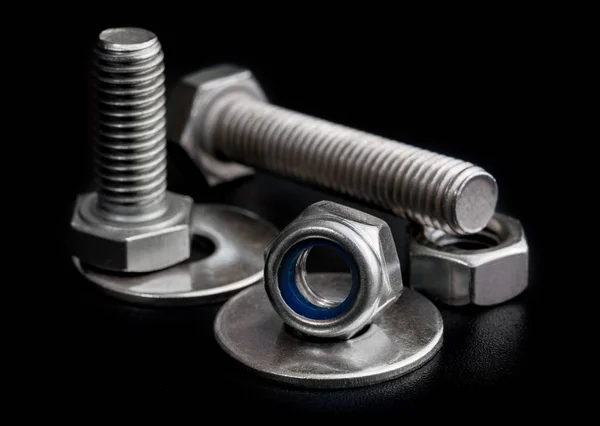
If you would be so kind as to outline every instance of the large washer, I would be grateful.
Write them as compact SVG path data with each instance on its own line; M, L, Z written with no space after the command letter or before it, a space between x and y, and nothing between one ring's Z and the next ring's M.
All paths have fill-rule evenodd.
M176 306L219 301L246 287L261 281L263 276L264 250L277 234L277 229L271 224L249 211L231 206L211 204L198 204L193 207L191 222L192 235L207 238L214 244L215 249L212 254L201 260L191 260L156 272L140 274L121 274L102 270L80 262L78 258L73 259L76 267L84 276L115 297L136 303L163 306Z
M349 340L312 338L299 335L286 326L280 316L274 311L263 286L256 285L240 292L223 305L216 318L214 328L216 338L221 347L233 358L259 375L275 380L302 387L319 388L342 388L363 386L380 382L401 376L420 367L434 356L442 346L443 324L440 312L427 298L413 290L405 289L401 297L369 326ZM310 277L314 286L328 286L330 293L335 288L341 298L347 291L350 274L325 273Z

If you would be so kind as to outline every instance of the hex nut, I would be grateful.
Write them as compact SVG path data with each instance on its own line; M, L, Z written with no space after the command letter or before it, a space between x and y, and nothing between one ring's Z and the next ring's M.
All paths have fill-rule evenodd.
M289 326L307 335L321 337L349 339L371 322L388 307L401 296L403 287L400 263L390 228L385 221L355 209L327 201L321 201L310 206L285 228L265 251L265 288L275 310ZM290 307L282 295L280 284L280 269L284 268L286 255L301 243L311 242L317 240L323 240L335 243L346 252L356 264L357 278L357 291L347 309L333 318L321 319L308 318ZM295 276L298 289L298 271ZM294 267L297 272L300 261Z
M413 227L410 232L410 286L445 304L456 306L470 304L485 306L500 304L515 297L525 290L528 284L528 246L523 228L518 220L500 213L496 213L485 229L476 234L468 236L454 236L432 228L422 227Z
M189 223L193 201L189 197L167 192L166 210L160 217L141 223L113 222L96 213L97 192L80 195L77 199L71 222L71 229L73 241L73 255L82 261L92 266L111 271L126 272L148 272L163 269L188 259L191 252L190 229Z
M214 118L209 111L216 100L225 94L240 93L266 102L268 100L250 70L227 64L208 68L186 76L177 85L169 97L168 104L168 139L180 145L199 168L211 186L237 179L254 173L253 169L238 163L225 161L219 158L212 146L210 134L212 127L211 123Z

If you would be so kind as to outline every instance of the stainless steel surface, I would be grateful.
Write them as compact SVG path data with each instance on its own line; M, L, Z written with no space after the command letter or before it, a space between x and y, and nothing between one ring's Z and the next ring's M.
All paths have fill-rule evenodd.
M174 306L219 301L244 288L260 281L263 275L263 254L267 245L277 234L276 228L252 213L235 207L220 205L194 205L191 224L193 235L208 238L215 245L215 251L207 257L200 260L191 260L160 271L142 274L114 274L86 264L74 257L76 268L87 278L111 294L125 300L137 303L162 306Z
M350 338L388 309L401 296L403 287L400 264L390 228L385 221L355 209L327 201L321 201L310 206L284 229L269 246L265 254L265 288L275 310L289 326L307 335L322 337ZM355 289L354 295L345 308L334 316L322 319L308 316L287 302L282 290L285 283L281 275L281 270L285 270L287 262L292 262L291 267L295 268L294 280L288 284L297 287L307 300L312 310L313 306L330 308L337 305L341 301L317 299L306 284L306 272L304 264L311 245L318 242L332 243L348 257L347 262L355 265L353 285ZM309 247L300 248L296 260L288 257L300 243L309 244Z
M262 286L252 286L230 299L220 310L215 321L215 335L219 344L230 356L256 373L267 378L298 386L314 388L343 388L363 386L388 380L408 373L423 365L435 355L442 345L443 325L442 318L438 310L427 298L412 290L406 288L401 298L380 316L364 331L350 340L323 340L302 338L289 331L272 307ZM348 274L318 274L319 280L323 285L337 289L342 294L350 278Z
M460 235L476 233L484 228L494 213L497 199L497 184L490 174L473 164L288 110L268 104L260 87L248 70L227 65L206 69L183 78L169 100L169 111L174 114L168 125L169 138L180 143L205 174L210 184L217 184L251 172L242 166L255 167L331 189L378 206L417 223ZM217 157L225 158L231 162L215 161Z
M95 144L96 181L98 185L98 211L113 215L134 216L138 222L144 220L144 215L152 216L165 209L164 204L167 180L166 171L166 118L163 53L156 35L143 29L133 28L113 28L101 31L95 52L95 80L97 109Z
M134 272L142 272L159 270L184 260L190 256L190 233L189 222L191 208L193 203L190 198L171 193L166 193L166 204L169 208L158 217L142 222L129 222L109 219L98 213L98 193L89 193L78 196L71 223L72 239L75 250L74 255L87 263L109 271Z
M90 264L103 269L122 272L151 272L179 263L190 256L189 223L192 200L184 196L167 192L166 167L166 135L164 69L162 48L157 38L152 32L136 28L111 28L100 33L95 52L95 80L97 105L94 154L97 193L79 196L71 224L74 238L74 255Z
M215 185L253 174L254 170L248 166L218 158L218 149L213 144L213 136L209 133L211 129L204 125L205 120L214 120L207 115L212 111L212 105L225 93L244 93L258 100L267 101L265 95L249 70L242 70L230 65L223 65L218 67L210 68L201 71L184 77L169 96L168 107L168 136L170 140L177 141L201 170L209 185Z
M528 246L523 228L518 220L502 214L496 213L485 229L477 234L469 236L453 236L436 229L419 227L411 230L410 257L410 286L444 303L451 305L460 305L471 304L487 306L502 303L515 297L525 290L528 284Z

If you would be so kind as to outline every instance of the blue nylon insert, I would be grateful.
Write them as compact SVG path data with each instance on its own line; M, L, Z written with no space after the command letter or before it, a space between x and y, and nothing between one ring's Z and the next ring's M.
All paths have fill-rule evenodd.
M294 311L298 314L307 318L317 320L325 320L334 318L340 316L348 310L354 301L358 292L358 269L356 263L351 255L339 245L328 240L317 238L305 240L292 247L285 255L278 272L278 287L286 304ZM321 307L312 303L303 296L296 285L296 281L295 266L298 258L304 250L316 246L322 246L332 248L342 256L348 265L351 272L352 280L351 288L349 294L344 301L335 307L327 308Z

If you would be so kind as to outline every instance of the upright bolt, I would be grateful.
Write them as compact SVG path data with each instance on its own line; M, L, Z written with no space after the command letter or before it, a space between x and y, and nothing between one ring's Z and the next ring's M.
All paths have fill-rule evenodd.
M190 254L189 220L192 202L191 198L167 192L166 167L166 118L163 55L160 43L154 33L138 28L113 28L101 32L95 51L95 80L97 103L94 152L95 176L98 188L97 192L79 196L71 225L75 236L74 254L81 260L94 266L110 270L130 272L146 272L164 268L187 259Z
M169 125L169 136L181 144L215 183L248 173L244 169L222 160L230 160L337 191L388 210L395 214L426 226L442 229L453 234L471 234L482 230L494 214L497 198L497 186L493 177L481 168L470 163L281 108L268 103L257 82L249 71L226 65L204 70L185 77L175 91L170 101L169 109L177 114Z
M96 50L95 73L97 100L97 119L94 157L96 165L95 172L98 188L98 211L126 216L128 220L146 220L147 216L163 211L166 189L166 119L163 53L157 37L149 31L133 28L118 28L104 30L100 35Z

